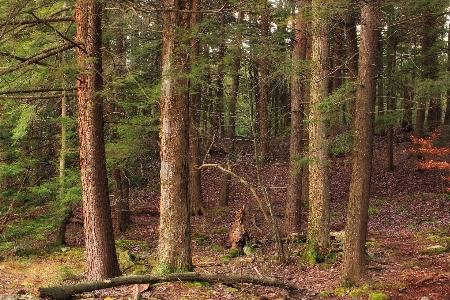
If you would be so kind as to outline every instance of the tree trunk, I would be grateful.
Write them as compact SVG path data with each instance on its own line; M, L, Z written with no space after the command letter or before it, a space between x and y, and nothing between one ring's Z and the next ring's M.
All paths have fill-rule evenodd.
M397 46L397 41L396 30L391 25L388 31L388 47L387 53L390 57L388 60L388 69L389 86L387 104L387 115L392 117L388 118L389 122L387 128L387 143L388 141L387 150L387 170L390 172L394 171L394 160L393 127L394 127L393 120L393 116L395 108L395 94L394 90L395 78L394 80L396 66Z
M236 38L233 63L232 86L231 94L229 102L229 108L227 134L226 148L228 169L231 170L232 166L231 157L234 153L235 147L236 108L239 89L239 84L240 74L239 76L241 61L241 52L242 34L240 29L238 27ZM230 185L231 181L231 174L225 173L223 178L221 191L219 201L219 206L223 207L228 206ZM243 14L240 10L238 13L236 25L240 26L243 18Z
M259 153L254 154L259 155L259 159L265 159L268 154L268 138L269 130L268 126L269 122L268 117L269 85L269 65L267 52L269 28L269 4L264 0L264 7L261 15L260 28L260 36L262 53L260 53L259 68L259 95L257 111L258 134L259 146Z
M160 173L161 185L160 216L158 255L156 264L153 270L154 273L161 273L184 272L192 270L190 227L190 208L188 194L189 119L189 108L188 80L184 75L188 69L188 53L183 34L189 26L189 14L180 12L180 10L190 10L190 0L164 1L163 26L163 55L162 59L163 73L160 104L161 117L160 122L160 149L161 169Z
M190 84L193 91L190 96L189 115L189 185L188 189L189 193L190 207L191 214L196 215L205 215L205 204L203 199L201 181L201 172L197 167L199 164L199 156L200 138L198 130L200 126L199 110L201 97L201 86L195 82ZM190 41L191 51L190 62L191 60L191 66L195 64L199 54L200 41L196 38L192 38ZM197 25L198 14L192 14L190 18L190 25L193 30ZM200 4L200 0L191 0L191 10L198 10Z
M116 254L109 201L103 129L103 115L102 100L99 93L102 89L102 66L101 43L102 32L101 30L102 4L95 0L79 0L76 6L77 40L82 46L77 49L78 64L80 71L77 79L78 101L78 119L80 146L80 166L85 239L87 263L87 277L92 280L99 280L119 276L120 272Z
M106 281L102 281L88 282L71 285L47 287L41 287L38 289L39 297L50 297L54 299L71 299L73 295L87 292L126 285L143 284L151 284L167 282L184 282L188 281L193 282L208 282L213 284L218 283L229 285L246 283L253 284L258 284L264 286L270 286L283 288L294 291L297 290L301 290L301 288L292 284L284 282L274 278L268 277L256 277L244 274L234 275L212 274L201 274L192 272L190 273L181 273L165 275L135 275L119 277Z
M357 35L356 20L354 16L351 15L346 18L346 31L347 55L348 62L347 65L348 72L349 82L355 82L358 74L358 40ZM350 124L353 126L354 117L355 113L355 100L353 97L350 102L349 108L350 116Z
M114 189L114 195L115 205L117 213L117 229L122 232L128 229L129 225L132 223L130 210L129 203L129 181L123 169L115 168L113 169Z
M421 50L423 60L421 65L422 75L422 80L433 79L437 76L437 66L438 66L436 49L433 48L437 38L436 25L435 17L433 16L433 12L429 11L425 13L423 31ZM420 138L424 136L427 100L424 96L419 97L419 98L416 116L416 124L414 132L414 137ZM429 116L428 118L430 130L434 130L436 126L436 121L433 115L435 112L435 105L434 94L432 91L430 98Z
M356 97L355 126L355 140L354 145L349 199L346 224L346 231L344 243L342 280L344 284L349 285L360 283L365 279L365 247L366 239L372 163L374 115L376 90L378 40L379 4L377 0L367 3L362 3L361 14L361 35L360 46L358 84Z
M328 167L326 128L323 119L325 116L323 111L319 107L327 95L328 85L328 16L324 16L323 11L326 2L322 0L312 0L312 58L311 91L309 121L309 177L309 206L308 227L307 246L305 254L308 262L315 263L323 260L328 252L330 242L329 237L330 218L329 211L329 198Z
M290 145L289 175L287 189L287 197L285 205L285 209L284 222L282 228L282 232L283 236L287 236L292 233L299 233L300 229L301 214L302 174L301 170L303 166L298 163L303 154L303 131L305 83L299 75L294 73L291 77L291 122ZM294 66L294 70L298 68L299 62L306 60L307 34L307 22L304 18L304 10L310 1L308 0L298 0L298 7L299 10L295 26L295 36L292 57Z

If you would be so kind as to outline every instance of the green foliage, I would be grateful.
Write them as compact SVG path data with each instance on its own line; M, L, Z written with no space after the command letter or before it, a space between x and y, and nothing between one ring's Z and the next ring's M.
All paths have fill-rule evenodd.
M385 294L381 292L370 292L369 295L369 299L372 300L384 300L388 299L388 296Z
M328 150L331 155L336 157L340 157L345 155L351 152L353 148L353 136L352 132L348 131L337 135L332 141L331 139L328 146Z

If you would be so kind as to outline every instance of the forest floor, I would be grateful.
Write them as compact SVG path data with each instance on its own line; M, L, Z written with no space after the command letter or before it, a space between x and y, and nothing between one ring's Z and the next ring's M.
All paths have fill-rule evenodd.
M386 141L382 138L377 138L374 154L374 164L369 214L367 253L367 266L370 279L367 285L348 289L340 287L340 256L320 264L311 265L302 261L301 255L304 244L294 241L286 241L285 248L289 259L286 265L277 264L272 235L250 191L236 180L232 181L229 208L217 207L223 173L216 168L204 168L202 174L203 192L207 207L206 216L192 216L192 252L195 271L199 273L224 274L249 274L259 277L273 277L300 287L300 291L292 292L279 288L239 283L231 285L191 282L178 282L154 285L142 294L142 299L356 299L402 299L441 300L450 299L450 257L447 251L450 243L450 195L443 193L442 173L435 170L418 170L417 159L402 150L412 148L410 143L399 139L395 146L395 170L391 172L386 171L387 159ZM0 264L0 295L0 299L13 299L12 295L18 299L30 299L37 287L55 284L69 284L83 281L84 259L82 229L79 224L69 224L68 239L69 247L56 249L50 253L25 257L7 256ZM159 205L158 165L156 161L152 167L154 177L145 187L134 191L131 203L133 225L128 231L116 234L120 263L125 275L149 273L154 262L158 236ZM282 219L288 174L287 145L280 142L273 146L275 156L261 164L262 177L274 207L275 214L281 223ZM331 225L332 231L343 230L345 222L345 208L348 197L350 170L350 157L332 158L330 173ZM235 216L235 210L246 205L245 225L256 251L252 254L235 257L230 256L228 233ZM135 287L123 286L78 295L76 299L131 299ZM257 177L251 155L243 155L235 163L234 172L257 186ZM207 163L223 162L224 158L218 155L207 157ZM303 209L302 228L306 229L307 209ZM242 148L242 154L251 153L250 149ZM80 207L74 213L80 217Z

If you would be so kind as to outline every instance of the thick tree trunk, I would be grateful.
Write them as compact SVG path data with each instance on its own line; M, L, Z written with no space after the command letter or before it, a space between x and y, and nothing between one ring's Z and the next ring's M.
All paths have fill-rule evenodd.
M289 175L287 189L287 199L286 199L284 220L282 228L282 235L286 236L292 233L299 233L300 229L301 214L302 174L302 165L298 164L303 154L303 133L305 82L298 74L291 75L291 122L290 145ZM306 60L307 34L307 22L304 18L304 8L309 4L310 0L298 0L298 7L299 10L295 27L295 36L292 57L294 66L300 62Z
M101 30L102 4L95 0L79 0L76 5L77 39L82 45L77 51L78 63L80 70L77 80L78 98L78 119L80 146L80 167L82 187L82 196L87 265L87 275L90 280L99 280L114 277L120 274L116 253L111 218L111 211L109 201L104 141L102 100L99 93L102 89L102 79Z
M328 23L327 16L323 16L323 7L326 6L326 2L321 0L312 0L312 57L311 92L309 118L309 180L309 208L308 225L307 248L305 253L307 261L314 263L323 260L328 252L330 242L329 237L330 218L329 211L329 193L328 170L327 143L325 123L323 123L324 113L319 107L327 95L328 85L328 32L329 28Z
M190 10L190 0L174 1L164 1L165 11L163 15L164 20L163 31L163 74L160 104L161 117L160 124L160 136L161 144L160 149L161 169L160 173L161 185L160 218L158 252L157 262L153 270L154 273L186 272L192 270L190 227L190 207L188 195L189 117L189 95L187 91L188 81L182 74L186 74L188 66L188 52L184 43L183 31L189 28L189 14L180 12L178 10Z
M355 124L355 138L353 154L349 201L348 205L346 225L346 231L344 243L342 280L344 284L351 285L359 283L365 279L365 247L367 231L368 209L369 202L372 162L374 116L376 89L378 38L379 6L378 0L362 4L361 13L361 33L359 63L358 85L356 99Z

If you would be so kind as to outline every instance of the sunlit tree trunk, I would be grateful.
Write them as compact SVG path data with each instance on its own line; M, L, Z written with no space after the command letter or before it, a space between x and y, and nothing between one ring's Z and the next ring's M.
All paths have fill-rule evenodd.
M358 84L356 97L355 116L355 132L349 200L347 212L346 231L344 243L342 280L344 284L349 285L360 283L365 279L365 247L367 231L368 212L372 164L373 138L377 67L379 8L379 1L366 2L360 1L362 6L361 11L361 34L359 56Z
M189 27L189 14L180 11L190 9L190 0L168 0L164 2L163 25L163 50L162 63L163 69L160 104L160 155L161 163L160 180L161 184L160 217L158 252L157 262L153 270L154 273L184 272L192 270L190 226L190 207L188 195L188 178L189 174L188 167L189 145L189 105L188 80L184 75L188 69L188 51L185 43L186 39L183 35Z
M313 263L323 260L328 252L330 242L329 237L330 218L329 211L329 193L328 170L327 143L325 121L323 123L324 113L319 107L327 95L328 85L328 32L329 28L328 24L329 20L323 10L326 5L326 1L320 0L312 0L312 27L311 94L310 101L309 122L308 126L309 130L309 203L308 229L306 254L306 260Z
M102 3L96 0L81 0L76 3L77 41L81 44L77 51L78 65L80 72L77 77L78 113L79 138L80 142L80 166L82 189L82 196L85 238L87 265L87 275L90 280L100 280L121 275L116 255L109 200L103 129L103 110L102 99L99 93L102 89L102 66L101 43L102 32L101 28L102 8Z
M300 77L298 72L296 75L295 70L291 78L291 123L289 173L287 191L287 199L286 199L284 220L282 228L282 234L286 236L292 233L299 233L300 229L302 182L302 175L301 170L303 166L298 163L303 153L303 136L304 106L305 84L305 79ZM295 30L295 37L292 55L293 63L296 68L301 68L301 61L306 60L307 34L307 22L304 17L306 6L311 1L307 0L298 0L298 7L299 10L296 21Z

